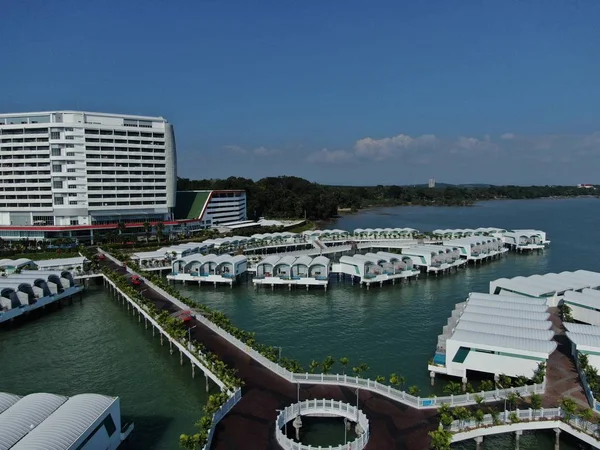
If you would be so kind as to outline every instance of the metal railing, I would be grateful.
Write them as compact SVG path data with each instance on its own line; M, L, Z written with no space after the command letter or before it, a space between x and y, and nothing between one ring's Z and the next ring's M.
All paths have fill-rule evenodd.
M288 422L292 421L298 416L304 415L308 416L315 415L332 415L346 418L353 422L357 422L360 428L360 435L353 441L335 446L324 447L329 450L363 450L369 441L369 422L366 416L361 410L354 406L340 401L325 399L313 399L291 405L280 411L276 421L277 423L275 434L277 442L283 449L296 450L310 450L321 449L321 446L304 445L289 438L286 435L282 430Z
M203 448L203 450L209 450L211 446L214 433L217 425L224 416L241 400L242 396L241 389L239 388L233 392L229 398L213 415L211 427L207 438L207 442Z
M600 431L600 425L587 421L576 415L565 413L563 408L541 408L536 410L530 409L510 411L506 410L502 412L495 418L490 414L486 414L480 422L473 419L463 421L457 420L453 421L448 430L454 434L470 431L481 428L487 428L490 430L489 434L494 434L492 427L511 424L524 424L530 422L534 422L548 420L559 420L569 424L573 427L582 431L597 439L598 434ZM525 424L524 429L528 427Z

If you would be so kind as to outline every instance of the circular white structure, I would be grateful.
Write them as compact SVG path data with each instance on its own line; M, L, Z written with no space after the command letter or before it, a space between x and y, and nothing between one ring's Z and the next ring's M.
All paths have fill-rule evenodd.
M294 426L295 419L299 416L326 417L338 417L345 418L352 422L356 423L356 430L358 437L353 441L335 446L331 446L323 447L329 450L361 450L365 448L368 442L369 436L369 422L366 416L361 410L354 406L340 401L325 399L315 399L293 404L280 411L277 420L277 424L275 433L277 442L283 449L298 450L314 450L320 447L304 445L287 437L283 430L290 421L289 426Z

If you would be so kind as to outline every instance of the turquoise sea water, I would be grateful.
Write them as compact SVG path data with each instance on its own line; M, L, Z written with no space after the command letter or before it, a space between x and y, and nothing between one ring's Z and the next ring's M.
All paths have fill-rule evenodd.
M549 200L485 202L473 207L449 208L402 207L366 211L342 218L328 227L348 229L372 227L413 227L421 230L491 226L510 228L538 228L546 231L553 244L543 254L523 255L511 254L502 260L439 278L428 277L412 285L373 287L370 291L346 284L333 283L328 291L253 290L251 284L229 288L178 286L186 294L228 314L239 327L256 332L259 340L282 347L283 353L307 365L312 359L321 360L328 355L350 357L350 366L363 362L369 364L369 376L397 373L406 376L408 385L416 384L429 393L427 361L432 357L438 335L455 303L462 301L470 291L487 291L490 280L502 277L581 269L600 271L596 250L600 247L600 200L594 199ZM192 431L206 398L203 377L191 379L189 365L180 368L178 357L169 355L168 347L164 347L98 288L91 288L82 303L63 308L16 328L0 329L0 390L23 394L40 391L68 394L94 392L121 396L122 413L137 424L130 449L175 449L179 433ZM521 440L521 449L551 449L554 438L552 433L525 434ZM315 424L311 443L330 443L341 433L338 425ZM485 440L484 449L511 449L515 446L511 435ZM561 449L579 449L579 444L562 435ZM472 441L456 448L474 448Z

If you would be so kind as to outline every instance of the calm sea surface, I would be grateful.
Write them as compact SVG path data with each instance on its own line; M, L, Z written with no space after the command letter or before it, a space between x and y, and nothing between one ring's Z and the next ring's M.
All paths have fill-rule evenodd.
M456 208L401 207L370 210L343 217L328 227L347 229L374 227L413 227L427 232L437 228L474 228L478 227L535 228L547 231L552 244L543 254L511 255L501 260L443 277L425 277L411 285L364 288L334 282L326 293L321 290L299 291L253 289L250 283L232 289L177 285L183 293L228 314L239 327L256 332L260 341L282 347L284 355L295 358L306 366L312 359L321 360L328 356L350 358L350 367L363 362L369 366L368 376L387 375L394 372L406 377L408 385L418 384L425 395L430 393L427 362L435 350L437 338L455 303L462 301L472 291L487 292L490 281L497 278L581 269L600 271L596 250L600 247L600 200L594 199L545 200L484 202L472 207ZM45 391L68 394L95 392L120 396L123 413L137 424L133 448L162 449L176 448L177 436L183 432L191 432L205 400L203 377L192 380L188 366L180 367L178 359L128 316L100 290L93 290L86 295L82 305L67 307L20 327L0 332L0 390L23 394L36 391ZM552 449L553 434L525 434L521 441L521 449ZM511 435L486 440L483 448L504 449L515 448ZM562 436L562 449L579 448L577 443ZM475 448L470 441L456 448ZM441 389L443 383L440 379L434 391ZM328 433L322 429L317 434Z

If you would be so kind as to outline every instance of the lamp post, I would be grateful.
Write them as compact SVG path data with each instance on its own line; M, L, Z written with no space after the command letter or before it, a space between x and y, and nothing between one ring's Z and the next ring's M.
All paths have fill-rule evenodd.
M280 362L281 358L282 351L282 347L281 346L277 347L274 347L278 349L278 362Z
M360 389L358 388L357 387L356 394L356 421L358 424L358 417L359 399L359 393Z
M344 418L344 446L347 442L347 428L348 420L345 416Z
M191 351L191 330L197 327L196 326L195 324L193 327L188 328L188 350Z

